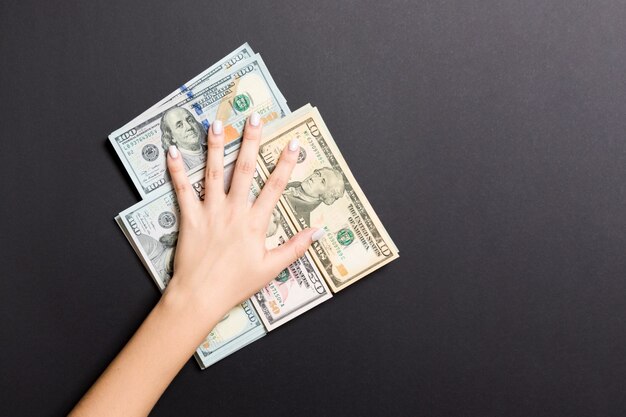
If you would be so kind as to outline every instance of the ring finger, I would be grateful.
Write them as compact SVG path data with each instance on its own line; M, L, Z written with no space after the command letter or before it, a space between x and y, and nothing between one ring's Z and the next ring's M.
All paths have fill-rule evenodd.
M224 188L224 170L223 165L224 155L224 142L223 125L221 120L215 120L210 127L208 134L207 142L208 146L207 163L205 175L205 183L206 193L205 202L211 202L216 199L223 199L225 195Z

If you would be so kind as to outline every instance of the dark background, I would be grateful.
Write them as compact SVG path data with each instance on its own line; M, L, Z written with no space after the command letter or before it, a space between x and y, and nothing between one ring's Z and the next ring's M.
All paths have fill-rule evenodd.
M2 248L0 416L62 415L68 412L118 352L157 301L159 292L112 219L139 198L106 139L108 134L245 41L261 54L293 110L308 102L318 106L354 174L401 251L401 258L301 317L203 372L191 359L155 407L153 416L413 415L418 416L605 416L626 414L626 299L626 141L626 5L622 0L422 1L157 2L99 1L35 2L3 0L0 4L0 132Z

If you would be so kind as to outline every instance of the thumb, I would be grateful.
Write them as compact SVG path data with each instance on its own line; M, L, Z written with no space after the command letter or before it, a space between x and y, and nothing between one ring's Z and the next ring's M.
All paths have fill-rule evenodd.
M289 241L282 245L269 251L268 256L268 263L271 269L278 271L280 271L303 256L312 243L322 238L326 231L322 228L308 228L301 231L291 238Z

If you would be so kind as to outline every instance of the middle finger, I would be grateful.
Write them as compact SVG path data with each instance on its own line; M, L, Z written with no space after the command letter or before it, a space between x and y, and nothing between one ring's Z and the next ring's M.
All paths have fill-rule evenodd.
M256 112L252 113L247 122L243 134L243 141L237 159L235 166L228 198L232 200L237 204L246 204L248 200L252 179L256 168L256 161L259 148L262 126L260 119L260 115Z

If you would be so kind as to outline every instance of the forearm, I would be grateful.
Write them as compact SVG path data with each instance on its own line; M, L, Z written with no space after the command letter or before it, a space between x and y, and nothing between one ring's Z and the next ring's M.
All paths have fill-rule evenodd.
M194 296L181 291L167 291L131 339L75 408L70 415L109 416L113 415L138 416L147 415L163 392L208 333L221 318L222 308L216 306L207 308L207 303L194 301Z

